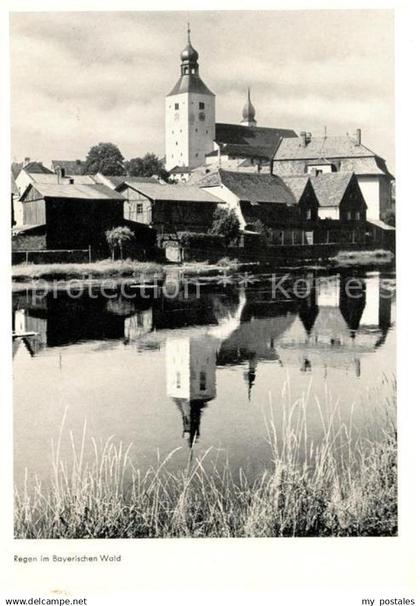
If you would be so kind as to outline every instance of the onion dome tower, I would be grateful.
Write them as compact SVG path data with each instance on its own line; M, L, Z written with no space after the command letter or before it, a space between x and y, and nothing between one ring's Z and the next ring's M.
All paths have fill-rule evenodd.
M215 134L215 96L202 81L199 72L199 55L192 45L190 28L188 23L187 34L187 43L180 55L180 76L174 87L166 98L165 121L165 137L166 169L170 170L176 167L185 167L192 169L205 163L206 154L213 151Z
M250 92L250 88L248 86L247 96L247 100L243 108L242 113L242 117L241 124L245 126L256 126L257 123L255 119L256 112L251 100Z

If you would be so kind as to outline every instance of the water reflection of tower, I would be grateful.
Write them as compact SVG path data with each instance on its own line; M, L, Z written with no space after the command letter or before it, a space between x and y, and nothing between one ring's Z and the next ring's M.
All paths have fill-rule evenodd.
M166 344L166 361L167 395L173 399L181 413L183 424L183 436L188 439L189 446L192 447L199 437L200 433L200 424L202 411L210 400L214 399L216 395L216 357L217 341L207 336L199 337L182 337L168 338Z

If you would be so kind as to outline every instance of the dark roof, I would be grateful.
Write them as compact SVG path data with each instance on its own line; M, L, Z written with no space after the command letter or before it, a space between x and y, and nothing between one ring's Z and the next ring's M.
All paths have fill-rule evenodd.
M134 177L124 176L103 176L113 184L115 188L124 183L129 181L133 183L160 183L156 178L152 177L138 176Z
M16 178L20 172L23 166L23 164L21 161L20 163L16 162L12 162L11 167L12 174L15 180Z
M309 175L301 175L303 176L289 177L282 177L283 181L291 191L295 198L296 203L300 203L299 202L309 182L310 184Z
M295 205L295 198L290 190L279 176L266 173L233 172L219 169L218 173L214 173L208 176L208 181L205 176L199 184L203 187L221 184L235 194L240 200L255 203L261 202L276 203L291 205Z
M177 185L167 184L138 183L129 179L124 184L144 195L152 200L180 202L204 202L221 203L222 201L218 198L198 187L176 184ZM122 191L124 185L121 185L118 190Z
M296 138L296 134L293 130L253 126L246 126L234 124L216 123L216 130L215 141L220 147L222 153L242 157L251 157L267 159L269 160L273 158L282 140L289 138Z
M13 172L11 175L11 194L15 195L19 195L19 191L16 184L14 174L13 176Z
M187 92L193 93L197 93L205 95L215 96L213 92L209 90L207 86L203 82L198 74L183 74L179 79L176 84L167 97Z
M349 184L354 175L353 173L341 172L335 173L324 173L317 176L311 176L310 180L313 187L320 206L323 207L338 207L341 202Z
M43 166L42 162L29 162L28 164L23 167L23 168L27 173L34 174L55 174L51 170Z
M57 168L64 168L66 175L83 175L86 163L85 161L77 160L53 160L51 164L52 166L52 170L55 172Z
M184 166L183 167L176 165L178 166L173 167L169 172L171 174L180 174L189 173L191 172L189 168Z
M376 154L363 144L359 144L349 135L342 136L331 136L311 137L310 141L305 145L302 143L301 138L289 138L282 140L276 152L274 160L301 160L318 161L319 164L324 163L328 160L339 159L355 159L355 165L350 167L346 165L346 170L350 170L358 174L386 174L392 177L388 170L385 160Z
M24 199L28 190L32 188L39 193L42 198L60 198L83 199L87 199L100 200L104 199L119 200L124 200L123 196L117 192L106 186L101 184L73 184L63 183L57 184L45 183L38 183L34 184L30 184L21 198Z

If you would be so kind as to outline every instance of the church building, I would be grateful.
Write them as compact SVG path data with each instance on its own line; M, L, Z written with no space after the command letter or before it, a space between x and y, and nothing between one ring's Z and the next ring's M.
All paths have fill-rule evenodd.
M181 61L180 76L174 87L166 98L166 138L165 142L166 156L166 169L170 170L176 167L184 167L191 169L203 164L207 153L213 151L213 143L215 136L215 94L209 90L200 77L198 60L199 54L192 46L190 38L190 30L188 26L188 36L187 45L180 55Z
M187 35L187 44L180 56L181 62L179 79L166 98L165 119L165 166L176 181L188 181L194 169L217 165L232 169L244 167L259 170L263 164L268 166L283 138L296 137L296 133L289 129L267 128L257 126L256 111L251 101L251 94L249 88L239 124L216 123L215 95L206 85L200 77L198 60L200 54L192 47L190 30L188 26Z

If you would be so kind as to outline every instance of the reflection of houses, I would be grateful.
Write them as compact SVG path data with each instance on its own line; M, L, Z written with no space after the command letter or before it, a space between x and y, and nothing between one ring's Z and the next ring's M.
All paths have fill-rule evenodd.
M153 330L153 310L151 307L146 310L135 313L125 318L124 323L124 337L126 341L136 341Z
M296 304L260 299L248 292L248 299L243 307L239 325L221 345L217 355L217 365L230 365L247 364L244 373L244 379L247 385L249 397L256 378L258 361L277 360L277 353L275 349L275 341L292 325L296 312Z
M334 276L328 279L319 279L317 286L312 325L304 324L300 310L292 325L276 342L276 352L281 363L297 366L304 372L316 367L329 367L352 368L358 376L361 371L361 356L365 353L371 352L383 342L390 323L390 300L382 297L379 285L380 279L378 275L365 280L358 278ZM363 323L363 316L375 319L367 331Z
M168 338L166 342L166 364L167 394L174 400L182 415L183 423L183 434L188 440L191 448L200 435L200 422L202 409L206 406L207 402L215 398L216 394L216 350L217 342L210 337L204 336L200 337L190 337Z
M24 332L35 332L38 336L33 340L37 345L37 350L47 347L58 347L80 342L117 339L124 339L125 329L125 317L122 311L116 314L115 301L110 308L111 300L100 297L96 298L89 297L87 293L77 298L71 298L65 293L50 293L36 300L31 297L26 302L24 297L14 297L14 330Z

